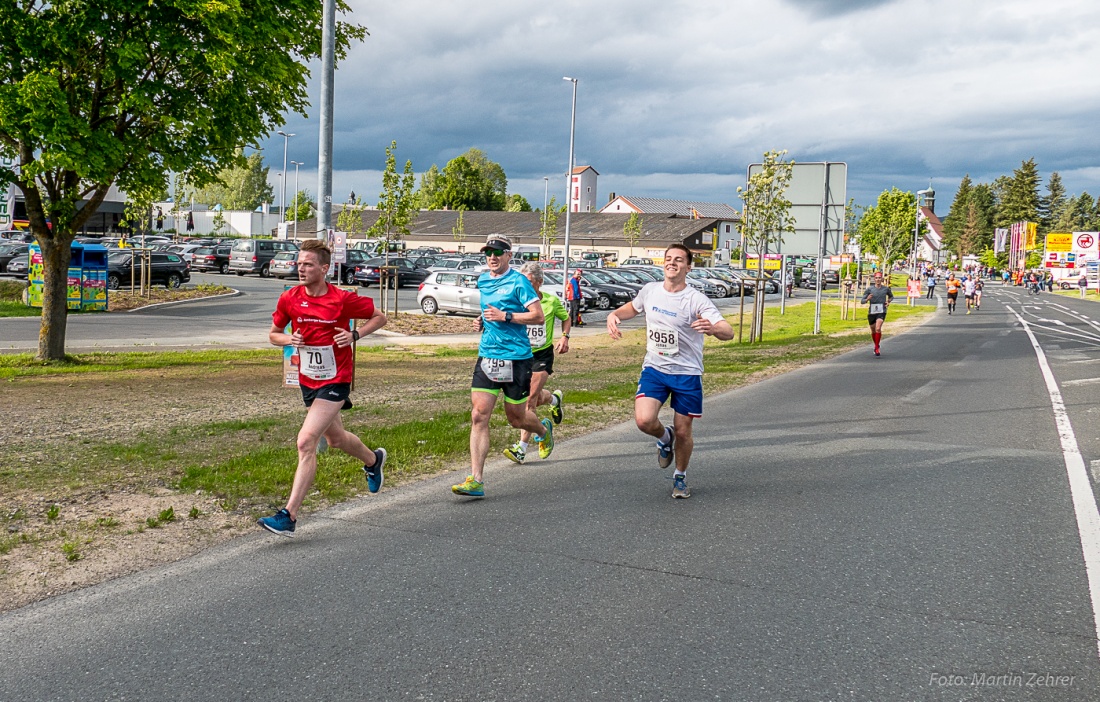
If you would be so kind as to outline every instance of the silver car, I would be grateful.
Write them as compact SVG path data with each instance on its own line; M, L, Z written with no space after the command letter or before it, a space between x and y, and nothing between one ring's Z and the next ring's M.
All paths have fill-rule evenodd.
M423 312L427 314L437 314L440 310L452 314L476 316L481 313L480 302L480 295L477 285L479 274L470 272L446 271L437 271L431 273L419 286L417 301Z

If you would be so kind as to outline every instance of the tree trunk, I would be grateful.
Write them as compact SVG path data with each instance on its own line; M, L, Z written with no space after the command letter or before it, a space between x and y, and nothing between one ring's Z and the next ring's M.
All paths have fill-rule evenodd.
M45 361L63 360L65 356L65 345L67 320L68 270L71 252L71 237L59 236L55 233L52 237L39 238L43 261L43 302L37 359Z

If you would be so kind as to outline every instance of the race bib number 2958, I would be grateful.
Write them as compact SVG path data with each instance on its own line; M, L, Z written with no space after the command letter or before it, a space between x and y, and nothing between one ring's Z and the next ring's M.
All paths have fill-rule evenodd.
M671 328L659 325L650 325L647 331L647 350L659 355L668 357L677 356L679 352L678 343L678 335L676 330Z

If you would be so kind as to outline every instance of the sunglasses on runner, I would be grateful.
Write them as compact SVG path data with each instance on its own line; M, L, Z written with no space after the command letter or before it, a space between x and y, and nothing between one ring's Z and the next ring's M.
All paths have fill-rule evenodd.
M491 249L485 249L484 251L487 257L490 256L500 257L504 255L507 251L500 249L495 249L489 248Z

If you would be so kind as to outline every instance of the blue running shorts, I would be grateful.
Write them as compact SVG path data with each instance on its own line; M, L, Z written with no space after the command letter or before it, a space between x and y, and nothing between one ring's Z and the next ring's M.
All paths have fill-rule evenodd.
M645 397L659 400L662 404L671 396L670 406L676 413L693 417L701 417L703 410L703 395L700 375L676 375L664 373L651 367L644 367L639 379L636 397Z

